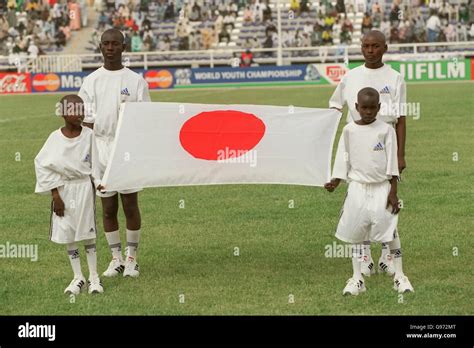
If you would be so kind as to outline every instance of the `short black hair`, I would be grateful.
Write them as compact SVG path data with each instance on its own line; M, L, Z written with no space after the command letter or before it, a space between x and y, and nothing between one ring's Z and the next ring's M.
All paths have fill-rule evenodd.
M378 103L379 101L379 94L376 89L375 89L371 87L365 87L358 92L357 97L358 101L362 96L367 96L376 98Z
M124 43L125 39L125 38L122 32L119 30L115 28L110 28L112 29L107 29L101 36L101 43L103 39L103 38L106 34L119 35L121 39L121 42Z

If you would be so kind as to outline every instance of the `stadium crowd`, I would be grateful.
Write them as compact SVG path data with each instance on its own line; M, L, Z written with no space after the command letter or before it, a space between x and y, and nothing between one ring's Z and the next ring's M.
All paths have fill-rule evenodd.
M230 43L245 50L276 47L278 40L276 24L276 10L269 5L275 1L262 0L95 0L94 8L98 11L98 21L91 39L91 50L97 51L101 33L108 28L118 28L125 33L127 52L209 49L219 43ZM474 0L322 0L318 1L290 0L288 10L284 17L289 23L283 27L281 39L283 47L310 47L336 44L351 45L355 31L360 29L355 22L355 13L363 13L360 30L362 34L370 29L378 29L383 32L390 43L435 42L466 41L474 39ZM23 53L33 57L46 52L61 49L71 37L71 30L78 30L87 24L87 9L86 0L0 0L0 55ZM232 32L241 12L243 28L250 28L254 35L239 35L238 40L232 40ZM290 18L298 21L296 26L290 24ZM257 35L261 31L265 35Z
M7 55L13 58L18 55L26 56L33 58L41 54L53 51L61 51L71 37L71 31L80 30L82 26L87 26L87 7L86 0L0 0L0 55Z
M198 0L194 1L142 0L105 0L100 16L97 30L93 36L93 47L97 47L100 32L111 27L119 28L126 33L127 50L133 52L147 51L186 50L207 49L220 42L231 42L231 35L241 9L243 15L243 25L258 25L255 30L264 27L265 36L261 39L256 35L237 40L236 45L244 49L271 48L277 46L276 12L269 5L271 1L247 0ZM361 34L372 29L380 29L390 43L465 41L474 39L474 0L377 0L339 0L335 1L323 0L315 3L305 0L290 0L290 9L294 18L304 22L303 27L282 30L282 43L284 47L305 47L335 44L335 40L341 44L351 44L355 27L354 18L346 14L360 12L364 13L361 25ZM174 24L174 30L161 34L162 30L158 30L163 23Z

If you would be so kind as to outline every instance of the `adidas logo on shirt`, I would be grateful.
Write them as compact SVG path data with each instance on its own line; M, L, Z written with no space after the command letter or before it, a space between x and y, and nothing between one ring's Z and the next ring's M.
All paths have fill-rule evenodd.
M89 232L90 233L94 233L94 228L91 228Z
M374 146L373 150L376 151L383 151L384 149L383 145L379 142L378 144Z
M389 88L390 87L386 86L378 92L381 94L389 94L390 92Z
M123 88L125 89L121 90L121 95L131 96L130 95L130 94L127 88Z
M83 162L90 162L90 156L91 155L87 154L84 159Z

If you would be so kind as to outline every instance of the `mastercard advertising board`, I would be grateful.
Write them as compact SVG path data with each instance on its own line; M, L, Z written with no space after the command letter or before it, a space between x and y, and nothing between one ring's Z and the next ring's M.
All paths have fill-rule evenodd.
M42 74L44 73L33 74L31 83L33 92L50 92L73 91L79 91L84 79L88 74L84 72L78 72L76 73L50 73Z

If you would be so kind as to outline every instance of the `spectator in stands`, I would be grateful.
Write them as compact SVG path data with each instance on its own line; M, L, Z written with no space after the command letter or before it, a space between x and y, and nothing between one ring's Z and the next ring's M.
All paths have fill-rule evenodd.
M224 25L224 19L223 15L219 12L217 12L217 16L214 22L215 29L219 34L222 30Z
M317 23L315 23L313 31L311 34L311 44L313 47L316 46L320 46L322 43L322 37L323 27L322 27Z
M189 20L192 21L201 21L201 9L199 5L195 2L191 9L190 13L189 14Z
M142 29L148 30L146 29L151 29L151 23L147 16L145 14L145 16L142 22Z
M458 13L459 21L461 24L470 22L469 21L469 10L466 4L464 2L460 4ZM472 1L471 2L472 4Z
M87 5L86 0L79 0L79 4L81 19L81 25L82 27L86 27L88 23L88 16Z
M275 24L272 21L268 21L266 24L265 33L266 37L268 35L272 35L273 33L277 33L277 29Z
M335 21L335 17L329 14L327 14L324 19L324 26L328 28L330 30L332 30L332 26L334 25Z
M227 11L228 13L233 14L236 16L238 15L239 6L234 2L230 2L232 3L228 4ZM266 0L266 3L268 3L268 0Z
M472 22L470 26L470 29L468 33L469 39L470 41L474 40L474 22Z
M251 49L247 49L246 51L241 53L240 63L240 67L250 67L253 63L254 65L253 53L249 50Z
M253 22L258 22L263 21L263 6L259 3L257 3L251 6L253 6Z
M165 21L169 20L173 20L175 16L175 11L173 1L170 1L167 6L164 15L164 19Z
M251 23L253 20L253 13L250 8L251 7L247 5L243 13L243 19L245 23Z
M330 27L326 26L324 29L324 31L322 33L322 41L324 45L332 45L333 43L332 31Z
M273 48L273 41L271 33L270 35L267 35L265 41L263 43L262 47L265 48ZM270 57L274 54L271 52L264 52L264 55L268 57Z
M303 40L302 33L300 29L297 29L294 35L294 37L292 41L293 47L302 47L303 45Z
M401 13L400 10L400 8L397 2L393 2L391 6L391 9L389 17L391 24L393 25L394 23L399 21L399 17Z
M64 29L64 27L60 27L55 36L57 48L60 48L61 46L65 46L66 42L66 37Z
M215 42L216 44L216 32L214 29L210 28L205 28L201 30L201 40L203 48L204 49L210 49Z
M230 35L227 29L227 26L224 26L219 34L219 42L224 42L226 43L230 42Z
M132 52L140 52L142 49L143 42L139 34L139 32L134 32L134 33L131 40L131 46Z
M7 21L5 17L4 17L2 13L0 16L0 43L4 41L8 36L8 32L9 26Z
M337 0L336 3L336 8L335 6L337 13L346 13L345 3L344 0Z
M349 31L345 28L344 28L341 30L340 39L341 44L346 45L351 45L352 41L351 32Z
M446 28L444 28L446 38L448 42L451 42L456 41L457 35L456 30L455 21L453 21L449 23Z
M242 48L246 50L248 49L249 50L252 48L252 44L249 37L247 37L242 45Z
M165 35L163 40L160 40L159 45L159 50L162 51L170 51L171 49L171 40L168 35Z
M201 41L200 36L201 38L201 34L199 31L197 34L193 32L191 32L189 38L190 51L191 50L200 50L201 48Z
M178 49L181 50L188 50L189 48L189 37L190 29L185 20L180 20L177 24L175 34L178 39L179 43L178 44Z
M469 7L469 18L471 25L470 33L471 31L472 33L473 26L472 28L472 23L474 23L474 0L470 0ZM472 38L472 35L471 36Z
M344 20L342 24L341 30L346 30L350 32L351 33L353 33L354 28L352 23L348 17L347 18L347 14L344 15Z
M313 32L314 28L314 27L310 21L307 21L303 27L303 32L310 34Z
M39 50L34 41L32 40L30 40L27 52L28 52L28 57L32 59L33 59L37 58L39 51Z
M109 24L109 18L103 11L100 13L99 20L99 27L104 28L106 24Z
M381 21L382 23L383 14L379 5L372 13L372 17L373 21L372 20L373 27L380 27Z
M151 36L145 36L143 40L143 51L144 51L148 52L153 50L154 48L154 44L153 40Z
M129 17L126 19L124 24L125 28L129 28L133 31L137 31L138 30L138 26L136 26L135 22L132 18L131 16L127 16Z
M294 14L299 15L300 11L300 1L298 0L290 0L290 10L293 11Z
M390 43L394 43L395 44L399 43L399 32L398 27L396 24L392 26L390 32Z
M286 48L291 47L292 47L292 40L293 42L292 36L289 31L290 30L284 30L282 33L282 47Z
M236 17L235 13L232 13L228 12L225 16L223 20L224 26L226 26L228 31L231 31L235 26Z
M426 27L428 31L427 36L428 34L428 42L435 42L438 40L438 36L440 32L441 27L441 23L436 10L431 10L430 12L430 16L427 22L426 23Z
M265 4L263 4L262 17L264 23L268 21L272 21L273 20L272 15L272 11L268 3L269 1L267 0Z
M369 13L365 13L363 18L362 20L362 24L361 28L362 34L363 35L370 31L372 28L373 27L371 15L370 17Z

